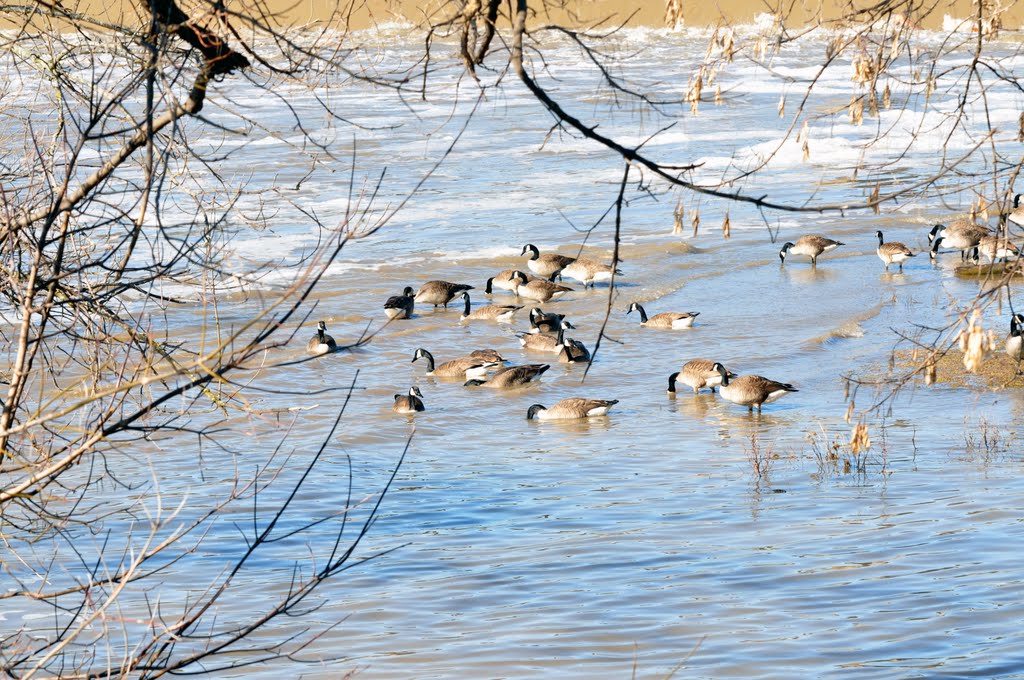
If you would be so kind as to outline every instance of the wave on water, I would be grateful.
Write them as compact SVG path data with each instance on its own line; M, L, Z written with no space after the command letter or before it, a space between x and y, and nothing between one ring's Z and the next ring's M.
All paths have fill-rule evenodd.
M842 322L831 330L810 339L805 343L808 348L823 347L828 346L845 339L859 338L864 337L865 332L861 324L879 314L886 304L880 303L863 313Z

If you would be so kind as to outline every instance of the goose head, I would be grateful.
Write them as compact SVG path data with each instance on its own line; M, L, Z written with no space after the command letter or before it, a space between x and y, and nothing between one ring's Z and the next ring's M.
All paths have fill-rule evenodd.
M782 263L784 263L789 250L795 245L791 242L786 242L782 247L779 253L780 259Z

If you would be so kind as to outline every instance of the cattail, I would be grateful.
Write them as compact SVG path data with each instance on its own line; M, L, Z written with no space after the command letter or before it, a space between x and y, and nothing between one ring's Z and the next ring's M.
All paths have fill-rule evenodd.
M723 236L726 241L730 238L731 222L730 224L729 212L727 211L725 215L724 221L722 226Z
M857 97L852 97L849 107L849 117L851 124L857 125L861 125L863 121L863 100Z
M665 25L671 29L675 30L681 27L684 21L683 12L680 0L667 0L665 6L665 12L664 21Z
M697 114L703 87L703 81L705 72L705 68L702 66L696 77L691 79L686 97L686 101L690 103L692 113Z
M854 427L852 431L850 445L852 453L856 455L868 450L871 444L867 426L863 421L859 421Z
M728 63L733 63L735 48L734 33L732 28L728 28L724 33L722 40L722 49Z
M975 372L981 367L984 356L986 343L985 333L980 324L981 315L980 310L976 309L972 312L966 331L961 333L961 347L964 353L963 361L965 369L969 372Z

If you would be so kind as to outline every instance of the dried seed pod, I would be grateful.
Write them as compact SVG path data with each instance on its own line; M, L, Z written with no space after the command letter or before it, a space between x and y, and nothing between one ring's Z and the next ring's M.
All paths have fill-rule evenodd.
M695 208L693 212L692 221L693 232L692 233L693 237L697 237L700 220L699 209Z
M785 96L784 94L780 96L778 107L778 114L780 118L785 117Z
M722 227L723 235L724 239L729 240L730 236L731 225L728 210L725 215L724 221Z
M883 91L882 100L882 105L887 109L891 109L891 92L889 84L887 83Z

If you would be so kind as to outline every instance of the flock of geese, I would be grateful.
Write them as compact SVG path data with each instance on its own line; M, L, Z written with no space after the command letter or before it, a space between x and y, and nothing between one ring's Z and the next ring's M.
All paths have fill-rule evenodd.
M520 255L530 255L526 265L533 275L513 269L503 271L486 280L484 292L492 295L496 287L510 292L518 299L544 304L574 290L554 281L567 277L583 283L585 289L599 282L610 282L618 269L585 257L575 258L555 253L541 253L534 244L525 244ZM696 395L701 389L717 390L724 399L760 413L762 406L798 389L792 385L756 375L737 376L718 361L696 357L668 377L668 392L674 393L680 383L691 388ZM544 374L551 366L545 363L506 366L504 356L492 349L481 350L438 364L429 350L417 347L411 361L424 361L426 375L463 380L465 386L504 389L524 386ZM472 308L469 291L475 288L471 285L432 279L415 291L407 285L402 294L390 297L383 306L389 320L411 318L416 304L447 307L456 297L463 301L462 321L478 320L510 322L525 305L491 304ZM929 231L930 257L935 260L941 246L961 251L962 257L985 257L988 261L1019 256L1020 251L1004 237L971 220L961 219L947 225L937 224ZM534 305L529 313L530 329L516 334L523 348L538 352L557 353L559 363L590 362L591 354L582 342L566 336L566 331L576 328L562 314L548 313ZM547 407L537 403L527 408L527 419L577 419L605 415L619 400L569 397ZM806 256L816 268L818 257L846 244L820 235L807 235L783 245L778 255L784 265L788 255ZM649 317L642 305L632 302L625 314L638 313L642 327L671 330L691 328L700 312L662 312ZM894 264L902 271L904 262L916 255L904 243L886 242L881 231L877 231L877 254L887 269ZM1024 315L1014 314L1010 322L1010 333L1006 341L1006 353L1019 364L1024 353ZM393 412L411 415L426 410L420 389L413 385L406 394L394 394ZM318 321L317 332L306 344L310 354L325 354L338 350L337 342L326 331L325 321ZM1024 226L1024 208L1017 193L1012 212L1000 218Z

